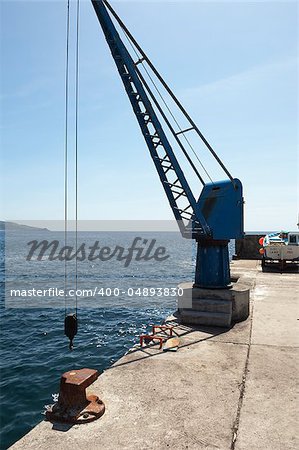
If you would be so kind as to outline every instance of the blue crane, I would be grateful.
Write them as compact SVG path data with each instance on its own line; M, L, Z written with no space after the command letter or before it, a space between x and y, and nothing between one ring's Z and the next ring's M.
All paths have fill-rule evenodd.
M197 251L195 275L195 286L206 288L228 288L230 284L230 274L228 244L230 239L242 238L244 234L243 227L243 200L242 185L240 181L232 176L218 156L137 42L111 6L106 0L92 0L93 6L133 109L163 187L182 235L187 238L195 239L197 243ZM185 148L182 137L193 130L200 138L212 156L226 175L226 179L219 181L205 181ZM176 130L165 112L162 104L158 100L140 68L145 63L157 78L186 119L189 124L188 128ZM174 151L173 146L161 123L162 118L174 140L184 154L202 186L202 190L198 200L194 195ZM136 52L136 60L131 56L113 22L116 21Z

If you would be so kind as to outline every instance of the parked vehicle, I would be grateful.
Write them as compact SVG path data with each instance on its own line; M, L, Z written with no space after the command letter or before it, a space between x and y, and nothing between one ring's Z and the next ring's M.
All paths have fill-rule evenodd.
M281 268L283 270L288 262L299 263L299 232L290 232L282 231L275 233L271 233L262 238L260 238L259 242L262 247L259 252L262 254L262 268L264 269L267 264L272 263L279 263Z

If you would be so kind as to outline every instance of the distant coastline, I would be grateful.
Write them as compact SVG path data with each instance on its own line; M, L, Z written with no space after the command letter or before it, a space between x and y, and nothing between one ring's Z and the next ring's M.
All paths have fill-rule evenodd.
M25 225L7 221L0 221L0 231L5 231L6 226L10 230L14 230L18 231L21 230L28 231L32 230L39 231L51 231L46 228L42 228Z
M44 228L31 226L8 221L0 221L0 231L5 231L5 227L9 228L9 230L14 230L18 231L22 230L27 231L33 230L38 231L48 231L46 232L52 231L45 227ZM245 231L245 235L254 235L267 234L275 232L275 231L271 231L267 230L269 231ZM115 230L110 230L108 231L112 232ZM276 232L279 231L277 229Z

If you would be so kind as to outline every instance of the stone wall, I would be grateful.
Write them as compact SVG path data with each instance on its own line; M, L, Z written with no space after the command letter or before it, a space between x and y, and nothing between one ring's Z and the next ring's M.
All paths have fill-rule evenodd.
M236 254L235 258L240 259L260 259L262 258L258 250L262 247L259 243L260 236L264 238L265 234L256 234L254 235L245 235L244 239L238 239L236 240L235 249Z

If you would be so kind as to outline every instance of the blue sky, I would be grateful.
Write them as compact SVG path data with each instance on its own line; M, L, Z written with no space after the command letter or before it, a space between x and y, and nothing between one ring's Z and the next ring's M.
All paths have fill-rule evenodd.
M296 229L298 210L298 5L294 2L182 2L144 2L110 1L116 10L172 88L234 176L241 179L245 190L245 230ZM1 128L1 153L2 184L5 194L2 204L2 218L8 220L63 219L64 101L66 1L5 1L1 0ZM79 219L172 219L172 214L145 144L142 137L90 2L81 0L79 134ZM69 150L73 152L73 133L71 133ZM74 183L70 175L70 193Z

